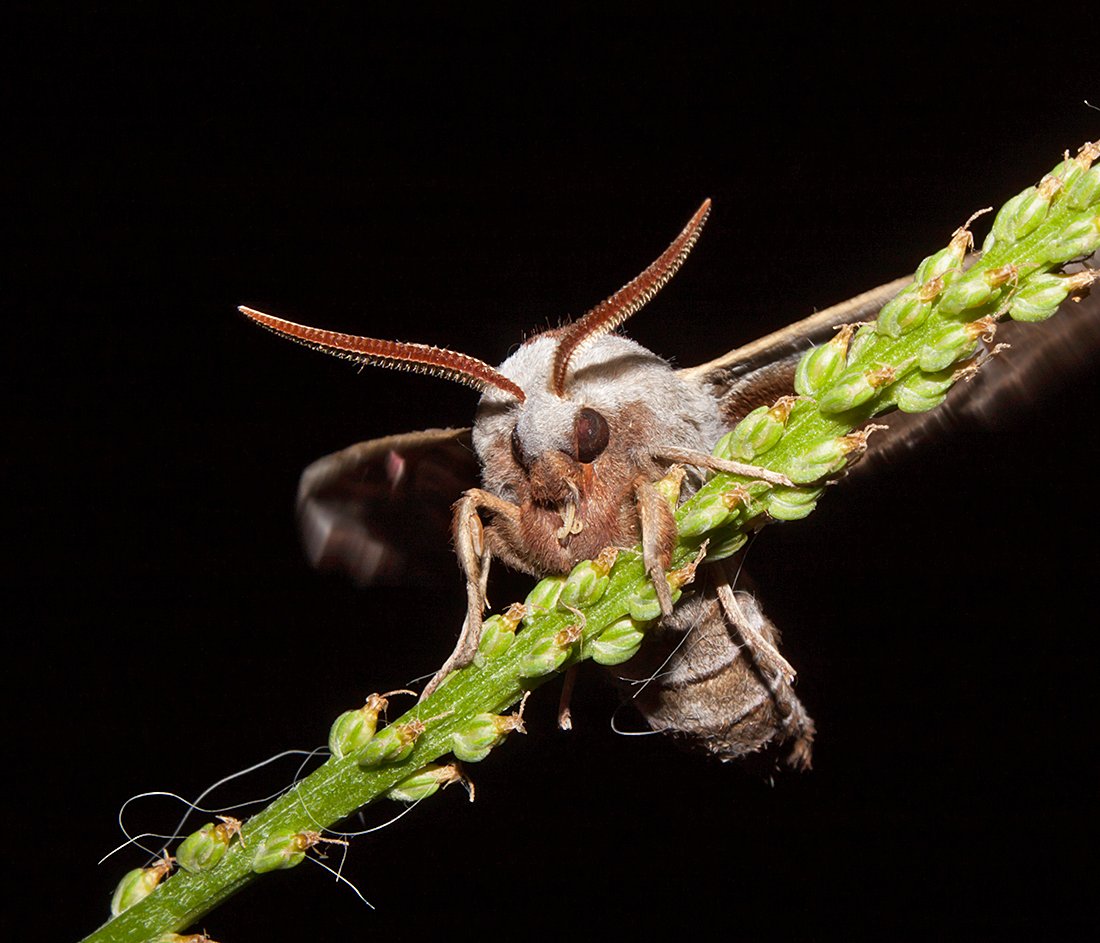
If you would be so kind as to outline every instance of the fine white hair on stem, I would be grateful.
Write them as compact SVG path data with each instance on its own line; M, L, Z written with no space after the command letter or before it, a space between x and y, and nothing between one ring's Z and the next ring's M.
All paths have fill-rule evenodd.
M98 863L101 864L118 852L128 847L135 846L140 848L153 858L159 857L159 853L141 843L142 839L154 837L167 843L179 839L184 833L184 829L189 818L193 813L216 815L235 812L250 806L265 805L286 792L289 787L285 786L263 796L221 806L206 807L201 803L220 787L289 756L301 756L305 758L299 766L291 783L291 787L299 781L306 765L310 759L325 751L322 747L309 750L296 749L283 751L220 779L204 789L194 800L189 800L175 792L159 790L151 790L131 796L122 803L116 817L119 828L126 840L103 856ZM140 800L158 797L168 798L179 802L185 806L186 810L173 830L169 833L146 832L131 834L124 820L126 812L130 805Z

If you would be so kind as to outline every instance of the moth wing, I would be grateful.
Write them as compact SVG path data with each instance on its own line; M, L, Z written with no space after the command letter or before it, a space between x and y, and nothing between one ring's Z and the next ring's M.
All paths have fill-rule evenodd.
M703 364L681 370L679 375L700 383L721 401L724 415L731 426L752 409L793 392L793 379L798 360L805 351L832 338L839 327L846 324L874 319L884 304L912 280L904 276L814 314Z
M361 584L429 585L455 563L450 540L451 506L465 490L477 485L479 469L471 444L470 428L426 430L366 441L322 457L305 468L299 483L297 509L303 542L310 562L320 569L342 571Z
M1100 355L1100 288L1076 301L1067 300L1049 322L1038 325L1006 321L998 325L994 344L1008 344L1008 349L985 365L969 382L957 383L942 406L925 413L907 414L896 411L882 417L889 429L876 435L867 454L855 467L864 471L916 447L936 429L979 423L987 426L1006 421L1036 399L1091 367ZM875 288L699 366L685 369L680 373L701 382L721 403L723 416L731 427L750 410L793 392L793 378L799 358L810 347L827 341L842 324L875 319L880 308L912 279L902 278ZM1083 261L1066 267L1067 272L1100 266L1100 255L1094 254Z

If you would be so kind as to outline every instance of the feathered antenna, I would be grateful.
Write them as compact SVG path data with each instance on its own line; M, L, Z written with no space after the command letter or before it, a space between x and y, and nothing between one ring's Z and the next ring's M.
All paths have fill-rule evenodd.
M388 341L342 333L301 325L242 306L239 311L258 324L282 336L316 350L361 363L438 376L470 386L483 392L490 387L495 387L523 402L526 396L519 386L479 359L463 354L428 345Z
M612 331L644 306L676 273L697 241L710 210L711 200L706 199L682 231L663 253L637 277L564 330L557 348L551 380L551 390L555 395L564 396L566 376L571 359L580 347L595 336Z

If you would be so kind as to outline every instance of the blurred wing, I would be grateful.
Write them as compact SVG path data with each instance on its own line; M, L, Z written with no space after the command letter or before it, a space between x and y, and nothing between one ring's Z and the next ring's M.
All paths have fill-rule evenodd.
M721 401L726 418L731 426L751 410L793 392L793 379L798 360L805 351L832 338L838 327L853 322L873 320L883 305L913 280L908 276L890 282L801 320L706 363L681 370L680 375L703 384Z
M867 470L919 446L922 439L934 436L935 430L977 423L987 426L1005 422L1044 395L1079 376L1100 359L1100 289L1077 301L1067 300L1050 321L1038 325L1006 321L999 325L994 343L1011 345L1000 355L991 359L970 381L957 383L942 406L924 414L889 413L884 418L890 429L875 436L870 450L854 469ZM731 426L752 409L793 391L793 378L798 359L810 347L828 340L841 324L874 319L882 305L910 281L904 277L828 309L705 364L680 372L701 381L721 401L724 415ZM1069 271L1100 265L1100 256L1094 255L1065 269Z
M464 491L478 484L479 468L472 448L469 429L434 429L370 440L323 457L304 469L299 485L297 507L304 545L311 563L318 568L343 571L360 584L428 585L455 565L450 536L451 507Z

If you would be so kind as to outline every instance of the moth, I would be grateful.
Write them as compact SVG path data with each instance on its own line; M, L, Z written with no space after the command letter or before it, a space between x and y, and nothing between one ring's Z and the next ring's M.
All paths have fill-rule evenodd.
M751 410L791 394L796 363L806 348L830 339L842 325L868 321L910 278L897 279L696 367L675 370L667 361L616 331L677 273L698 239L711 208L706 200L664 252L637 277L574 322L531 336L497 368L465 354L420 344L392 342L305 326L245 307L239 309L257 324L308 347L356 362L432 374L476 388L481 394L472 428L427 430L367 441L322 458L307 468L300 481L298 507L307 553L317 567L342 569L360 582L435 583L450 554L447 525L466 585L467 613L459 641L429 689L450 671L469 662L476 652L492 560L536 577L563 573L607 547L641 546L648 573L656 577L666 569L676 532L672 512L654 484L676 466L685 470L681 496L691 495L715 469L782 482L774 473L712 458L713 444ZM673 609L665 580L658 577L663 615L637 657L617 669L624 678L647 681L633 701L653 729L671 733L725 761L788 742L791 765L809 767L815 726L793 689L795 673L779 651L780 634L751 595L737 590L737 557L702 565L689 594ZM1026 372L1062 355L1066 331L1047 326L1028 341L1025 361L999 381L968 392L967 409L984 409ZM894 443L904 445L935 414L917 414L893 426Z

